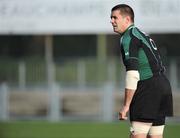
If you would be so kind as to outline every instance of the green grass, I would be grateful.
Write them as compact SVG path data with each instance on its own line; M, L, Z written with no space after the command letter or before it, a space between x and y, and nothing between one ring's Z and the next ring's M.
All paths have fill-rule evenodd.
M39 122L29 122L24 121L20 122L1 122L0 125L0 138L128 138L129 130L127 122L111 123L97 123L99 122L86 123L82 122L82 123L75 123L65 122L59 123ZM170 124L166 126L165 131L165 137L163 138L179 138L180 136L179 129L180 131L180 124Z

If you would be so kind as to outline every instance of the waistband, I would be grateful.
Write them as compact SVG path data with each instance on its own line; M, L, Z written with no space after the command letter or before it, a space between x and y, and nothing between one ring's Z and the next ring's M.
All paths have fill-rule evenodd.
M161 70L161 71L153 73L153 77L160 76L165 74L165 70Z

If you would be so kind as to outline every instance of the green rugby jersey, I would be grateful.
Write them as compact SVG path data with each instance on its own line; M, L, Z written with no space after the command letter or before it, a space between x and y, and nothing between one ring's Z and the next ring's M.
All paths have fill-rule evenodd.
M156 75L165 71L165 68L162 63L159 52L154 42L149 36L142 32L136 27L133 25L131 25L122 35L120 44L123 62L126 68L126 71L131 70L138 70L138 71L140 75L140 80L144 80L150 78L155 75Z

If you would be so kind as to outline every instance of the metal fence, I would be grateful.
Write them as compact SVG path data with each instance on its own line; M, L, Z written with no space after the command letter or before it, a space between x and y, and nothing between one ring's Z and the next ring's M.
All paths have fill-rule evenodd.
M124 88L124 75L125 71L123 66L120 60L116 58L111 59L107 61L99 61L93 58L85 59L74 60L72 59L55 62L51 65L52 70L50 75L54 75L53 81L63 86L70 86L82 88L91 86L94 87L99 87L108 81L112 82L116 87ZM1 82L6 82L10 86L22 88L38 86L46 86L48 83L48 73L47 66L45 62L41 60L31 61L24 62L20 61L0 61L0 76ZM166 74L170 81L174 90L178 90L180 86L179 82L180 78L180 70L179 72L180 64L180 60L177 58L166 61Z
M94 59L79 60L72 60L56 62L51 65L53 69L51 71L50 75L53 75L54 80L48 83L48 72L46 63L41 61L31 62L2 62L0 70L1 75L0 94L0 120L23 119L43 119L52 121L67 120L91 120L112 121L117 119L117 113L123 102L123 95L125 71L121 63L118 59L112 59L108 61L100 62ZM174 104L176 116L180 116L180 105L178 101L180 98L179 87L180 71L179 73L180 61L176 59L177 60L170 60L166 64L166 73L171 83L175 100Z
M104 87L93 89L86 89L82 90L76 89L62 89L59 85L55 84L50 87L34 89L23 89L25 90L17 89L10 89L6 83L0 84L0 120L20 120L24 119L29 120L47 120L51 121L74 120L90 120L109 121L113 121L116 114L114 103L114 95L115 89L111 83L107 83Z

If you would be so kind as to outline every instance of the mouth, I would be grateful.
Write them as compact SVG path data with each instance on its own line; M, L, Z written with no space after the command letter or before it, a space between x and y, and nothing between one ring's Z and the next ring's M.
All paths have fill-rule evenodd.
M113 26L113 29L116 30L117 28L117 26Z
M113 28L117 28L117 25L113 24L112 23Z

